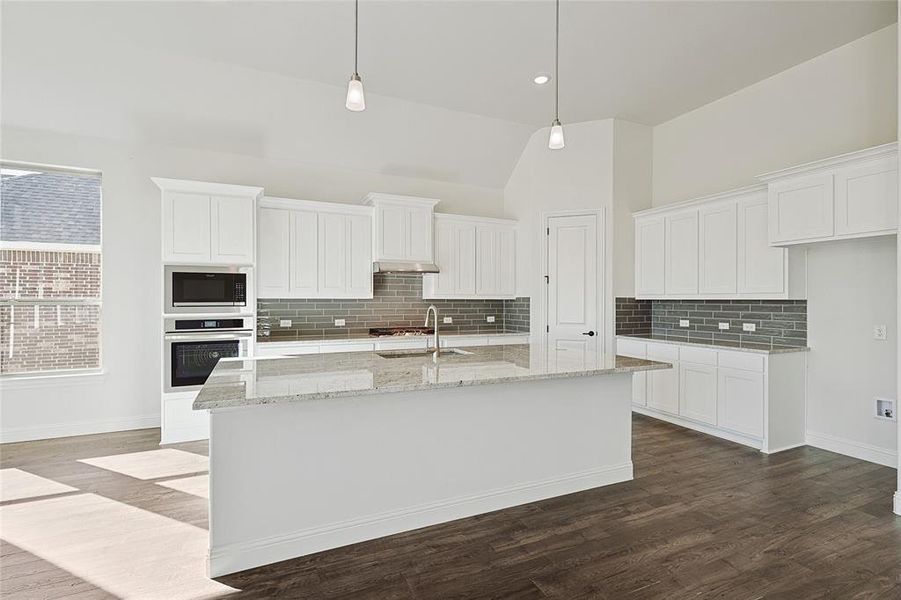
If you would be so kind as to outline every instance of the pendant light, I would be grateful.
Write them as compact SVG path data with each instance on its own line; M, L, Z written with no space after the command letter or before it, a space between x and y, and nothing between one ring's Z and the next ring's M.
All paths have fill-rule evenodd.
M365 110L365 99L363 86L361 78L357 71L358 67L358 8L359 0L355 0L355 14L354 18L355 24L354 33L355 37L354 46L354 71L348 84L346 100L346 108L351 111L358 112Z
M560 0L556 0L556 18L555 41L555 71L554 75L555 91L555 116L550 131L548 147L554 150L564 148L565 144L563 128L558 116L559 110L559 14Z

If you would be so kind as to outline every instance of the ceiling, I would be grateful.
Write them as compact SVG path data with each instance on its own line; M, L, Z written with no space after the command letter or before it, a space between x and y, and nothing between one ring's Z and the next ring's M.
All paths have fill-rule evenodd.
M561 4L560 77L560 117L565 123L616 117L654 126L897 21L897 2L858 0L853 1L613 2L564 0ZM553 83L540 87L531 82L536 73L553 73L553 4L552 0L490 1L407 1L361 0L360 5L360 70L368 92L534 126L548 125L553 115ZM39 3L48 16L96 39L140 46L343 87L353 69L353 2L346 0L286 2L93 2Z

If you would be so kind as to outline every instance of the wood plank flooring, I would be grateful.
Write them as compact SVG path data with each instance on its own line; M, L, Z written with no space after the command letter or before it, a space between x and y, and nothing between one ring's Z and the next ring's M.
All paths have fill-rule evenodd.
M179 453L157 453L158 429L0 446L0 465L11 483L0 506L0 594L5 598L158 598L162 600L193 598L563 599L725 598L848 599L901 598L901 518L891 514L891 499L896 483L896 470L807 447L767 456L756 451L637 415L633 420L635 480L380 539L256 569L210 581L204 578L196 540L206 536L207 510L197 456L206 455L206 443L178 444Z

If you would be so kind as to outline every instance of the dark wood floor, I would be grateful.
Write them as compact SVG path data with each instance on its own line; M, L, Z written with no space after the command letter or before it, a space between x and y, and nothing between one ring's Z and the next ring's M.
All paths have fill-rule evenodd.
M890 504L896 483L896 470L807 447L771 456L647 418L634 417L634 481L419 530L232 575L217 580L241 591L221 597L235 598L534 599L757 598L814 599L901 598L901 517L892 516ZM155 449L156 430L52 441L9 445L2 447L2 468L17 468L193 525L206 526L205 500L114 473L84 469L78 458ZM4 598L112 597L88 583L7 542L0 557ZM205 443L177 446L190 452L205 453Z

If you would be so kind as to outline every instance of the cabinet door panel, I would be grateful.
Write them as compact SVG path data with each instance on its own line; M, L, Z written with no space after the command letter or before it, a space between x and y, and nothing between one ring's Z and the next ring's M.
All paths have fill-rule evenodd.
M290 268L290 234L292 213L286 210L267 208L260 208L258 221L259 237L257 276L257 295L262 298L283 298L288 296L289 292Z
M431 209L407 208L406 226L408 239L408 245L406 259L414 261L429 262L433 261L433 242L432 238L433 214Z
M644 219L636 221L636 293L640 297L664 295L664 280L665 262L664 241L665 235L663 219Z
M786 292L785 270L787 249L770 246L768 238L768 215L767 198L762 197L739 201L738 209L738 292L742 294L782 294Z
M449 221L436 219L435 229L436 263L439 269L439 274L424 275L424 289L427 289L427 297L431 298L440 297L451 297L457 293L457 225Z
M163 209L163 218L164 260L170 261L206 263L211 261L211 200L209 196L189 193L168 192L164 194Z
M884 160L838 170L835 175L835 234L840 235L867 233L895 229L897 225L898 203L898 177L897 162L893 160Z
M348 286L346 290L346 297L363 298L372 298L372 242L371 238L372 232L371 217L363 215L346 216L347 223L346 227L347 233L346 242L349 247L347 253L347 260Z
M476 290L477 295L491 295L497 292L498 275L497 270L498 264L496 236L496 230L488 226L477 228L477 242L476 251L477 257Z
M454 294L459 295L474 295L476 291L476 226L467 224L455 225L453 251L455 255L454 264Z
M736 203L730 202L713 206L701 208L699 212L699 290L701 294L735 294L737 287L737 245L736 238L737 232Z
M291 296L300 298L307 297L313 298L318 296L319 274L319 244L318 217L317 213L310 211L292 211L290 260L291 264L290 290Z
M515 296L515 234L514 230L506 228L499 228L497 234L497 259L498 263L497 270L497 291L499 296L511 297Z
M214 196L211 200L212 221L211 219L212 261L218 263L248 264L253 262L254 204L253 200L249 198L222 196Z
M717 423L717 370L714 366L680 362L680 407L679 412L681 416L713 425Z
M348 286L348 251L346 217L340 214L320 213L319 218L319 296L325 298L341 298L345 293Z
M694 295L698 293L698 211L688 211L687 212L666 217L665 254L666 259L665 276L665 294L670 295Z
M676 362L671 369L650 371L646 372L647 378L647 406L654 409L673 414L678 414L679 406L679 366Z
M377 211L377 219L380 230L379 242L380 240L379 256L380 260L405 260L408 251L409 239L409 232L407 224L407 208L400 206L380 206Z
M763 437L764 373L720 367L718 371L717 402L717 426L750 436L759 438Z
M833 236L834 230L833 179L830 173L770 184L768 193L769 199L769 221L770 233L769 238L771 243L809 240Z

